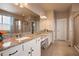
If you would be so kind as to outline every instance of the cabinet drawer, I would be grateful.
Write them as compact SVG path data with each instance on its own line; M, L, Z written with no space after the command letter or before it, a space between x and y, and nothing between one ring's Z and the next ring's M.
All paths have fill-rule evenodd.
M19 45L8 49L4 51L2 51L3 56L18 56L22 55L22 47L23 46Z
M0 52L0 56L3 56L3 52Z

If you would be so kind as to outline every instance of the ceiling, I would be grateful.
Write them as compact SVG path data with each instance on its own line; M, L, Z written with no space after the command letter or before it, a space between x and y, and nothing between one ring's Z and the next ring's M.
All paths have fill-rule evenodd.
M25 16L30 15L37 16L37 14L36 14L30 10L26 8L21 8L17 6L12 3L0 3L0 9L5 11L13 13L21 16Z
M63 11L68 10L68 9L71 5L71 3L36 3L33 5L36 5L40 7L45 11L55 10L56 11Z
M71 5L71 3L28 3L28 6L30 4L38 7L39 8L40 8L45 11L49 11L53 10L58 11L64 11L68 10ZM11 3L0 3L0 9L8 11L12 13L14 13L22 16L27 15L25 16L30 15L36 15L37 17L37 14L36 14L30 10L26 8L21 8Z

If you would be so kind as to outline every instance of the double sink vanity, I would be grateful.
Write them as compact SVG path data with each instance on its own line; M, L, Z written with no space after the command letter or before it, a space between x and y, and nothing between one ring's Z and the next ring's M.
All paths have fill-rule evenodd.
M36 33L29 35L28 35L15 39L9 41L4 43L2 48L0 48L0 56L41 56L41 48L44 47L42 48L47 48L52 42L52 38L53 34L52 36L52 31L43 31ZM7 45L7 46L6 47L6 45Z

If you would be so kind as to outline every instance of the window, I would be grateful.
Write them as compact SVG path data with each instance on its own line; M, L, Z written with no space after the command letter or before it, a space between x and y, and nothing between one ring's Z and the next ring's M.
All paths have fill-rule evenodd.
M0 15L0 25L2 22L2 15Z
M11 25L13 24L13 20L11 16L8 16L0 15L0 30L6 30L11 31Z
M9 16L3 16L3 24L11 24L11 17Z

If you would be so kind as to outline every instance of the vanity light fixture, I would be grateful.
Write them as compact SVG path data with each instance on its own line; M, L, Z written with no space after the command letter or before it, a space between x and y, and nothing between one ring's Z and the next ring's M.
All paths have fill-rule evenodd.
M47 17L45 16L40 16L41 19L47 19Z
M16 5L22 8L26 7L27 5L27 3L14 3L14 5Z

